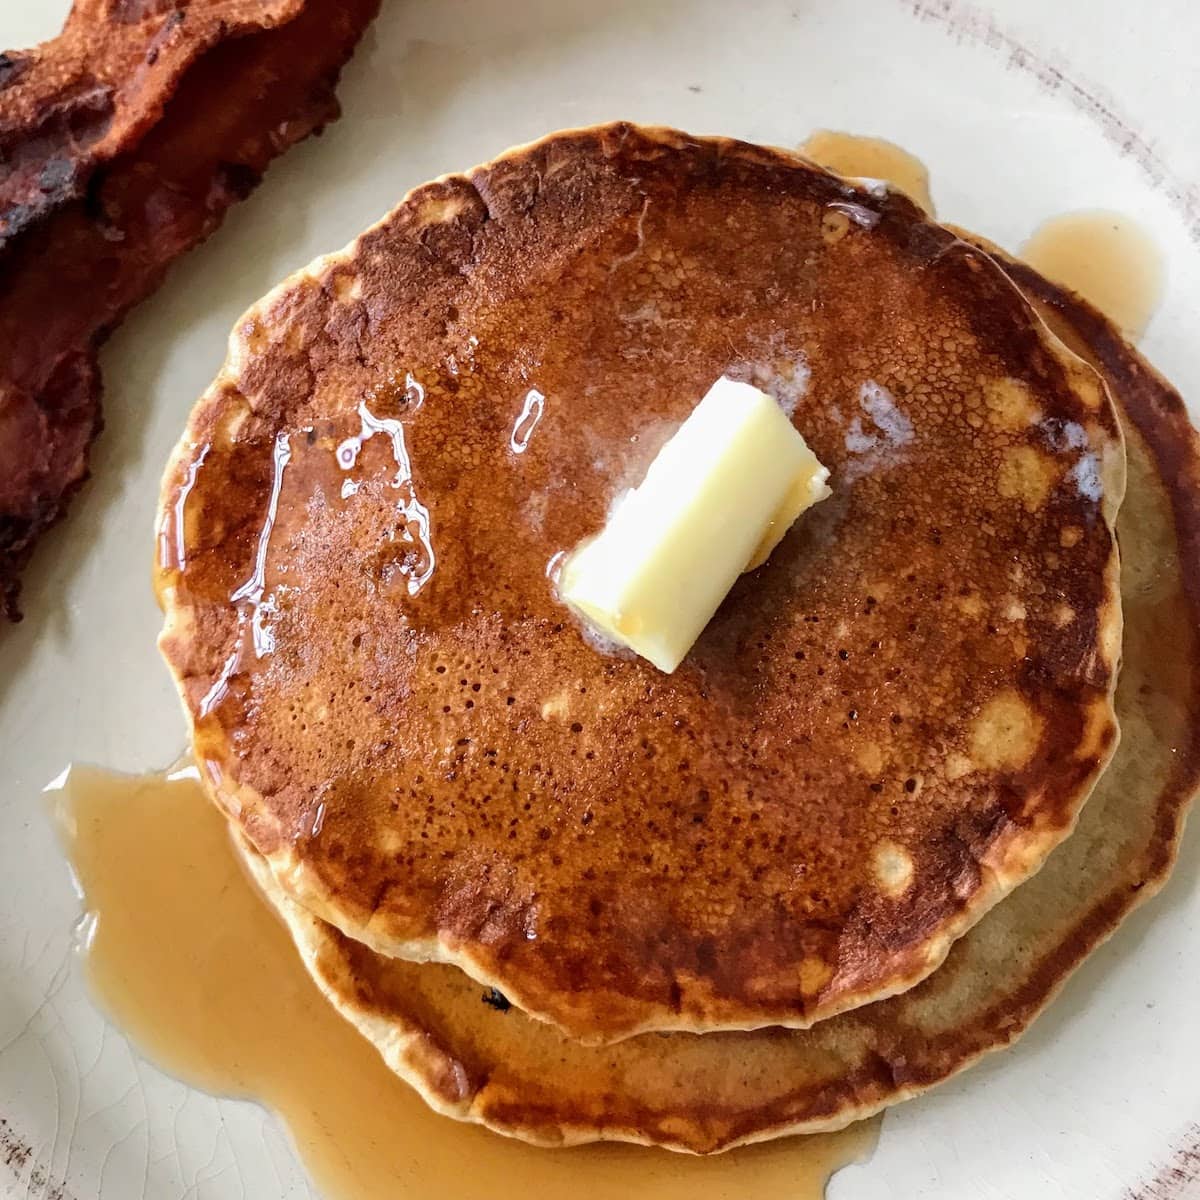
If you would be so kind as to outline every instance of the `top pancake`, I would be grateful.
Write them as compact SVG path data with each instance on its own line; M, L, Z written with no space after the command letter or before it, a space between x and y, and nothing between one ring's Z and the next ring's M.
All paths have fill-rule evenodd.
M319 261L268 296L237 326L225 370L197 406L163 484L159 587L167 618L161 642L193 722L196 755L287 893L350 935L387 954L450 961L576 1037L605 1040L644 1030L801 1026L910 986L938 965L952 942L1064 838L1116 743L1112 701L1120 626L1114 519L1125 481L1121 434L1100 379L1052 338L993 261L893 193L864 191L781 151L619 125L559 134L470 173L426 184L342 255ZM674 675L598 648L555 598L552 562L602 525L608 508L722 372L750 378L779 397L832 475L834 495L787 536L764 567L744 577Z

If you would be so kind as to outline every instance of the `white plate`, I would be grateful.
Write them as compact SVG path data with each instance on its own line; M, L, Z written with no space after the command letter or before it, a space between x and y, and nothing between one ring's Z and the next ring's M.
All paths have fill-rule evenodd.
M72 758L132 770L166 765L183 747L183 720L153 643L159 619L149 586L152 516L160 471L191 404L221 364L227 332L242 309L293 268L346 242L415 184L556 128L622 117L788 145L820 126L881 135L905 144L931 167L940 214L1014 248L1043 217L1082 206L1123 210L1149 226L1168 257L1168 294L1143 346L1184 392L1200 398L1196 313L1200 313L1200 11L1191 1L1013 0L976 9L954 0L672 0L593 3L582 0L391 0L343 79L344 120L273 167L265 183L120 331L103 356L108 427L95 456L95 479L39 553L25 587L26 622L0 635L0 1116L33 1154L0 1157L0 1196L270 1200L311 1194L279 1123L252 1105L202 1097L151 1068L92 1009L70 950L76 901L38 790ZM1169 887L1087 963L1022 1044L887 1117L874 1160L835 1179L831 1197L1059 1200L1176 1200L1200 1196L1200 890L1200 837L1190 837ZM0 42L15 48L55 32L67 0L0 0Z

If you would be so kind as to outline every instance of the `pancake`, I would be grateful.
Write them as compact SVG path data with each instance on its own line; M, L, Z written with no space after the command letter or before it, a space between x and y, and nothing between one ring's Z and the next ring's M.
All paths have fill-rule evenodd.
M288 895L381 953L450 963L580 1039L615 1040L644 1030L801 1027L911 986L939 965L951 944L1067 836L1117 740L1112 699L1121 629L1113 523L1125 481L1119 425L1099 378L1050 336L994 261L893 193L856 187L784 151L618 125L556 135L474 171L423 186L343 254L319 261L268 296L236 328L225 369L194 411L163 485L158 587L167 618L160 645L179 683L199 762ZM556 599L552 575L558 556L601 527L611 505L719 374L747 376L775 394L833 476L834 495L735 588L679 671L665 677L644 661L603 653Z
M253 873L287 922L314 979L338 1009L378 1046L386 1061L438 1110L539 1144L556 1145L600 1139L631 1140L703 1154L782 1134L833 1129L925 1090L1020 1036L1069 975L1130 911L1160 889L1173 863L1188 805L1200 782L1200 446L1179 397L1097 311L1018 263L1004 262L1061 336L1107 374L1127 431L1131 480L1117 526L1123 550L1124 662L1116 698L1123 739L1071 837L1053 853L1044 868L957 942L939 971L913 990L801 1031L641 1035L608 1047L583 1046L498 1001L453 966L411 964L372 953L287 899L261 857L240 842Z

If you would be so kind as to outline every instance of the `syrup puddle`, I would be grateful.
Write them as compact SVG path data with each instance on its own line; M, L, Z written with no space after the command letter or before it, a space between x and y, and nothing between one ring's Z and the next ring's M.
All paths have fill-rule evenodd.
M1102 311L1132 340L1141 336L1161 301L1166 277L1162 253L1147 233L1137 223L1119 213L1104 211L1083 211L1060 215L1044 222L1022 246L1020 254L1024 261L1052 281L1074 290Z
M868 1157L878 1137L878 1118L836 1134L777 1141L704 1159L615 1143L564 1150L537 1149L436 1115L385 1066L375 1049L327 1004L305 972L288 934L245 878L229 843L224 820L203 794L192 768L139 778L75 766L53 788L51 799L86 906L86 975L95 998L145 1055L168 1072L210 1093L258 1100L281 1115L314 1182L330 1200L514 1200L582 1194L589 1200L714 1200L752 1195L758 1200L820 1200L834 1171Z
M883 139L827 130L818 130L797 147L804 156L838 174L852 178L877 179L890 184L907 195L930 216L934 215L935 210L930 190L930 178L928 170L920 160L897 145Z

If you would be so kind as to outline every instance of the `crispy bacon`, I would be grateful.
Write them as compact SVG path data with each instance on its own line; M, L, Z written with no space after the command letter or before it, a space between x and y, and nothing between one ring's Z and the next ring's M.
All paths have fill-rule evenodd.
M0 54L0 612L16 620L19 576L41 533L63 515L68 500L87 477L89 448L101 426L98 348L128 310L157 287L171 261L214 231L228 207L252 191L271 159L339 115L333 86L380 0L77 0L61 36L30 52Z

